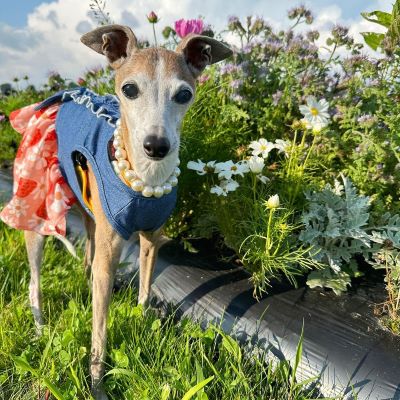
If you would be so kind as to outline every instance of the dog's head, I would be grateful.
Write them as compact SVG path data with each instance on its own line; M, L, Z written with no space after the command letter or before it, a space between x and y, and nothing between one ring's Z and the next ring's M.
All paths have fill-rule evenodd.
M115 90L120 100L121 110L121 128L129 160L138 175L149 185L160 185L169 177L177 163L180 140L179 129L183 117L195 98L195 80L207 65L217 62L231 55L231 49L213 38L192 34L186 36L174 51L158 48L139 49L135 35L129 27L118 25L108 25L96 29L82 36L81 41L97 52L106 56L111 66L115 71Z

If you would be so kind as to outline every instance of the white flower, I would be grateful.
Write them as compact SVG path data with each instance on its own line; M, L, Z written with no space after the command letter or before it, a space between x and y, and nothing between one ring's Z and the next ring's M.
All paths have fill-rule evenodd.
M229 180L225 180L221 181L220 186L216 185L211 188L210 191L211 193L216 194L219 196L227 196L227 193L235 191L239 186L238 182L235 181L231 179Z
M282 152L286 155L284 156L287 157L289 156L289 150L291 145L290 142L280 139L276 139L275 142L274 146L281 154Z
M326 127L329 124L327 123L316 123L312 124L311 122L304 118L301 121L301 122L305 129L308 129L313 131L313 133L320 133L322 129Z
M198 160L197 162L193 161L189 161L187 165L187 168L195 171L200 175L205 175L207 172L205 168L206 166L206 164L199 159Z
M261 181L264 184L266 184L270 179L267 177L261 174L257 174L259 175L256 175L257 179Z
M233 175L239 175L243 177L245 173L249 172L249 167L246 162L241 162L235 163L234 164L232 160L228 160L230 161L217 163L215 165L215 173L218 173L219 180L220 179L230 180L231 179Z
M264 158L268 157L269 152L274 148L274 147L273 143L269 142L266 139L262 138L257 141L254 141L250 143L249 148L253 149L252 154L254 156L259 156L260 154Z
M227 192L221 187L216 185L217 186L213 186L210 190L210 193L215 194L219 196L227 196Z
M280 204L280 202L279 195L277 194L274 195L269 197L269 198L266 203L267 208L272 209L278 208Z
M193 161L189 161L187 165L188 170L189 169L194 170L200 175L204 175L209 172L213 171L215 168L215 161L210 161L206 163L205 163L200 160L198 160L198 162Z
M251 172L257 174L261 173L265 165L264 159L262 157L256 156L252 156L248 161L248 167L249 167Z
M308 121L313 129L318 126L321 129L327 125L330 119L328 112L329 105L327 101L324 99L317 101L314 96L309 96L306 101L308 105L302 105L299 107L300 111L304 116L306 121Z

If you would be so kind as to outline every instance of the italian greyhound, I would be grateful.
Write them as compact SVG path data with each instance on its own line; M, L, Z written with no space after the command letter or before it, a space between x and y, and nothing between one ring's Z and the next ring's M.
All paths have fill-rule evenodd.
M157 186L166 181L177 164L180 140L179 128L183 117L194 100L195 94L195 81L207 65L217 62L231 55L231 50L222 43L212 38L191 33L181 41L174 52L163 48L153 48L139 49L134 33L129 27L118 25L108 25L96 29L82 36L81 41L87 46L106 57L115 73L115 92L120 102L120 118L119 133L125 146L126 157L141 180L150 185ZM87 235L85 266L91 271L93 312L91 356L90 367L93 397L97 400L105 400L107 396L102 386L106 351L107 325L108 312L115 274L124 240L114 229L105 215L99 194L96 176L89 161L88 166L88 180L90 188L93 218L83 212ZM140 245L140 263L139 304L146 306L149 300L152 276L160 244L162 227L153 232L139 231ZM37 326L41 326L43 322L40 304L40 267L42 259L44 237L32 231L25 231L25 237L31 276L29 288L31 306Z

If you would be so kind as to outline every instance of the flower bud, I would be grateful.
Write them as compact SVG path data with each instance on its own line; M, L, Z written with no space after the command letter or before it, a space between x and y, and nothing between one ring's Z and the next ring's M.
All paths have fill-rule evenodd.
M158 16L156 15L154 11L151 11L147 17L148 21L153 24L157 23L159 20Z
M275 209L279 207L280 206L280 202L279 195L277 194L274 195L269 197L269 198L266 203L267 208L271 209Z

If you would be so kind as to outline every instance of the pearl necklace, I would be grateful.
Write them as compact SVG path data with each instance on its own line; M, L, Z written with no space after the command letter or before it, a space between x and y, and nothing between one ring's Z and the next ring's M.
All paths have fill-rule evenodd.
M168 194L172 191L172 187L176 186L178 182L178 177L181 171L178 167L179 163L179 158L177 164L177 165L172 173L163 185L156 186L146 185L140 178L132 168L128 160L126 159L127 153L123 145L123 140L121 132L119 131L120 125L120 120L117 120L114 135L113 145L115 152L115 157L117 160L112 161L113 168L122 181L132 188L134 191L141 192L144 197L154 197L159 198L166 194Z

